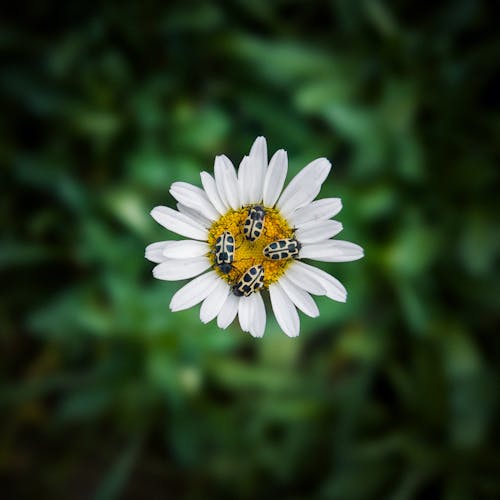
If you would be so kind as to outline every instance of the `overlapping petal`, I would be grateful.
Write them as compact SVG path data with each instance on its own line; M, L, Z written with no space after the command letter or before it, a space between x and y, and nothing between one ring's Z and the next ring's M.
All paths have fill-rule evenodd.
M190 240L182 240L180 241L164 241L152 243L146 247L145 256L147 259L153 262L160 263L168 259L183 259L196 257L200 257L207 254L210 250L208 244L202 241Z
M254 191L253 185L255 178L252 169L252 163L250 160L249 156L244 156L240 164L238 171L238 185L241 204L243 206L247 205L251 203L250 201L252 197L251 193Z
M153 270L153 276L158 279L170 281L173 281L191 278L198 275L210 267L211 263L207 257L203 256L204 257L199 257L184 259L167 259L156 266Z
M302 288L306 291L312 294L317 295L327 295L327 290L319 278L315 276L310 273L304 272L300 267L301 262L296 260L288 267L286 275L293 283Z
M206 217L213 222L218 219L220 215L211 202L203 189L185 182L176 182L171 185L170 192L173 197L181 204L195 210Z
M249 203L260 203L262 199L263 185L267 167L267 143L265 138L261 136L254 141L249 154L249 160L248 162L251 168L253 180L248 190L249 192Z
M326 158L320 158L310 163L299 172L284 190L278 201L277 206L285 218L289 216L296 210L303 207L309 203L319 194L322 184L330 172L331 164Z
M167 229L180 235L198 240L207 240L207 230L201 225L190 217L165 206L156 206L151 212L151 216L160 224Z
M207 323L215 318L220 312L230 292L230 286L224 281L219 279L216 286L204 300L200 309L200 319L203 323Z
M283 188L288 168L288 160L286 151L282 150L278 150L272 157L267 170L264 182L263 191L263 202L265 206L272 207L274 206Z
M145 258L154 263L159 263L167 259L163 254L164 247L167 242L163 241L158 242L152 243L147 246L145 250Z
M211 226L213 222L206 217L197 210L186 206L181 203L176 204L178 212L187 216L191 219L196 221L206 229L208 230Z
M318 200L312 202L306 206L295 210L288 218L288 219L292 226L298 228L305 224L320 220L326 220L338 214L342 208L342 203L340 198L326 198Z
M295 306L283 289L279 282L269 285L269 290L271 302L274 314L279 325L286 335L290 337L294 337L298 336L300 328L300 323L298 314Z
M219 328L226 329L234 320L238 312L239 298L234 295L230 293L227 297L218 315L217 320L217 324Z
M239 297L238 308L238 317L241 329L246 332L248 332L250 328L250 323L252 318L252 314L253 302L250 296Z
M251 322L249 326L249 331L252 336L257 337L262 337L264 334L266 322L266 312L264 304L262 297L260 293L256 293L251 295L250 294L251 304Z
M315 317L319 316L319 310L316 304L308 292L296 284L284 275L281 278L279 282L282 288L289 298L294 304L295 306L307 315L311 317Z
M219 194L215 180L209 173L205 172L201 172L200 176L203 187L208 198L216 210L222 215L226 213L230 206L226 202L222 200Z
M196 278L189 282L175 293L170 303L170 309L174 312L190 308L204 300L213 290L216 287L220 280L215 271L211 271Z
M224 154L216 157L214 166L215 180L220 198L228 204L232 208L236 210L240 207L238 181L234 167L231 161Z
M188 258L201 257L208 254L210 250L208 243L194 240L182 240L178 241L168 241L162 242L163 244L162 248L164 257L171 259L184 259Z
M298 261L296 261L287 274L287 275L295 284L316 295L324 295L333 300L341 302L345 302L347 297L347 291L340 281L324 271L314 266ZM321 293L317 293L310 289L317 286ZM310 282L314 284L313 286L309 286Z

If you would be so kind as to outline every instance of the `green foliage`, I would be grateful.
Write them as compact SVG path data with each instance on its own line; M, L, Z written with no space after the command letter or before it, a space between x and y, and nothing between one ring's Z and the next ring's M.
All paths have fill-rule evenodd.
M7 499L298 498L331 499L471 499L500 497L498 412L500 296L498 210L498 78L500 46L494 17L483 1L465 0L424 7L418 2L344 1L152 2L46 4L39 1L0 22L0 44L4 55L0 77L2 174L0 268L2 273L0 386L0 496ZM200 323L196 309L171 314L167 303L180 284L153 281L150 264L143 259L144 245L171 237L147 215L155 204L174 205L167 188L175 179L199 184L199 171L211 169L215 154L225 153L238 163L257 135L266 135L271 151L284 147L289 153L291 176L312 159L326 155L335 165L321 195L343 197L343 238L363 245L367 257L357 263L323 266L349 288L349 302L340 305L319 297L320 318L303 318L300 338L291 341L270 319L264 340L252 340L234 325L226 331Z

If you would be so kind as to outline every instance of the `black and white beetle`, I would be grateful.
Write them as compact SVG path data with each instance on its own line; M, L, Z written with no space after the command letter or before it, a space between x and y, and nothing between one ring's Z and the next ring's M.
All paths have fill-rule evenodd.
M264 256L272 260L281 260L291 258L296 258L299 254L301 247L300 242L293 238L285 238L283 239L277 240L267 245L263 250Z
M233 235L228 231L224 231L217 239L215 245L215 264L223 274L228 274L233 267L234 256L235 242Z
M259 238L262 232L264 224L265 212L264 208L260 205L256 205L248 208L248 214L245 220L243 230L245 236L247 240L252 242Z
M264 270L263 266L259 264L251 267L247 270L233 286L232 291L235 295L239 297L244 296L248 296L257 291L263 287L264 274Z

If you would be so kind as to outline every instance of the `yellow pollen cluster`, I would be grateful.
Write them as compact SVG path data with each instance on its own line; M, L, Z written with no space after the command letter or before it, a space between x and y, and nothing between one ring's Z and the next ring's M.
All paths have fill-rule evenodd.
M209 257L214 268L222 278L230 284L235 284L250 267L261 264L264 270L264 284L266 288L282 276L291 259L277 260L270 260L263 255L263 249L269 244L277 240L293 237L293 230L279 213L274 209L264 207L265 213L264 225L261 235L253 242L247 240L243 232L244 224L251 206L247 206L238 210L231 210L212 225L209 231L208 243L211 249ZM235 247L234 258L231 271L227 274L222 273L215 264L215 244L217 239L225 231L229 231L235 239Z

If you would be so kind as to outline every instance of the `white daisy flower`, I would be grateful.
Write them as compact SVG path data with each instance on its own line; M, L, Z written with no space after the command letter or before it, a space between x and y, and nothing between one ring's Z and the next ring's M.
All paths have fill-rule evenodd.
M215 157L214 176L201 171L202 188L183 182L173 182L170 192L177 201L177 210L163 206L155 207L151 212L152 217L165 228L189 239L178 241L163 241L150 244L146 249L145 258L158 264L153 270L153 277L164 280L191 280L174 294L169 307L174 312L193 307L201 302L200 319L204 324L216 318L221 329L227 328L237 315L242 329L255 337L263 337L267 315L262 293L269 292L271 306L279 326L290 337L298 336L300 328L298 309L310 317L318 317L319 310L311 295L322 295L339 302L346 302L347 293L343 285L328 273L302 261L307 258L327 262L345 262L363 258L363 249L354 243L333 239L342 229L342 223L330 219L341 211L340 198L327 198L314 201L331 169L331 163L324 157L314 160L301 170L283 190L288 167L286 150L278 150L268 164L267 145L264 137L258 137L237 170L225 155Z

